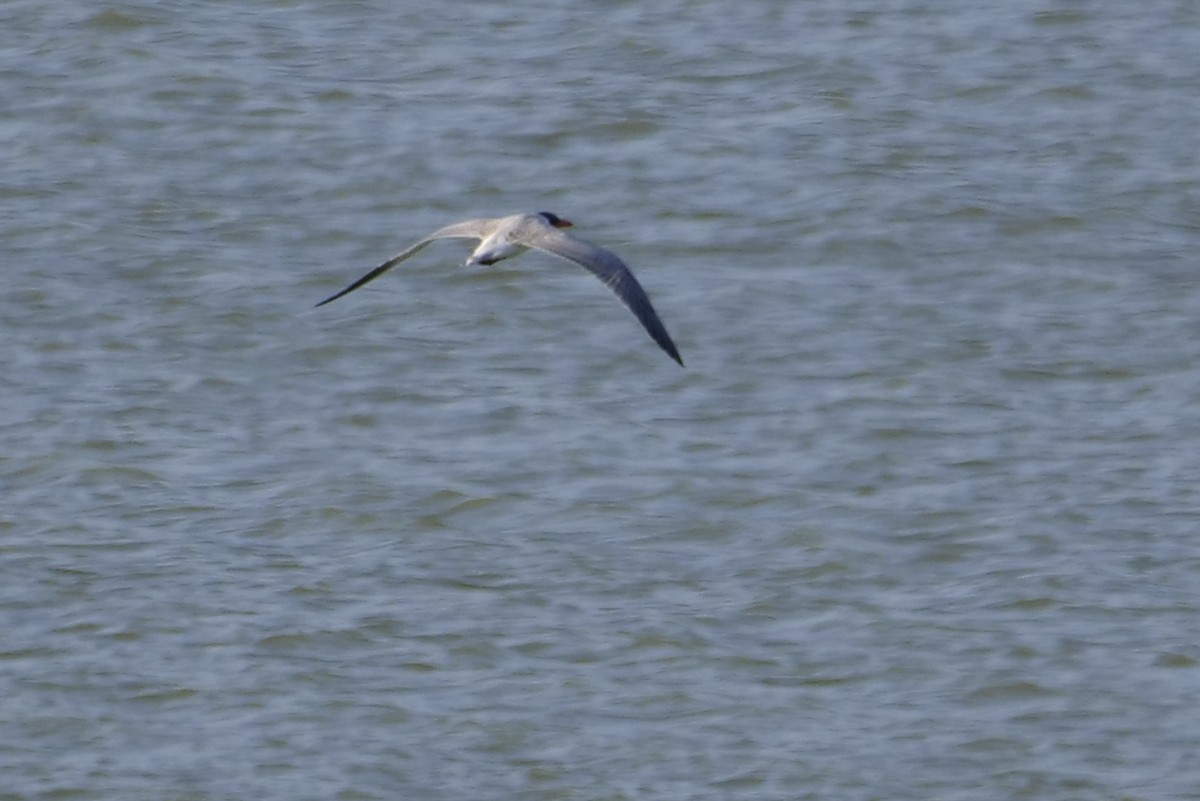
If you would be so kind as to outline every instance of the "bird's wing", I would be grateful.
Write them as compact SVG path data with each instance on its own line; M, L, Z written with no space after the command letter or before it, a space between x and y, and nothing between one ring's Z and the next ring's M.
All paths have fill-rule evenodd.
M331 302L368 283L416 253L430 243L437 240L451 238L481 239L489 234L496 224L496 220L486 219L475 219L452 224L439 229L378 266L342 290L315 305L321 306Z
M615 253L543 224L526 226L516 239L519 243L563 258L587 269L608 286L635 316L662 350L683 367L683 362L676 347L642 287L629 269Z

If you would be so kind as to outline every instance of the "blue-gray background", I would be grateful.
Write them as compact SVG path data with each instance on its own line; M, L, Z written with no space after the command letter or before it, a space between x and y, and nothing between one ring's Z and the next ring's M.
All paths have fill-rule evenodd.
M1195 248L1200 235L1200 6L1190 0L1031 2L720 0L519 4L490 2L14 2L0 3L0 243L5 287L0 299L0 799L882 799L1160 799L1200 797L1200 289ZM432 228L462 218L546 209L574 219L578 234L618 250L641 277L689 364L674 366L596 280L538 253L491 269L462 270L463 243L439 243L371 287L317 311L311 305Z

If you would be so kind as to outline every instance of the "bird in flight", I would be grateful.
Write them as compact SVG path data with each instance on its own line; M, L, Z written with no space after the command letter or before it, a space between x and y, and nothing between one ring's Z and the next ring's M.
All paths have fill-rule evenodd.
M683 362L675 345L641 285L621 259L611 251L568 234L562 230L574 224L547 211L496 218L467 220L440 228L364 275L342 290L318 303L318 307L331 302L370 282L436 240L456 238L481 240L464 265L489 265L520 254L531 248L557 256L585 268L607 285L634 315L661 349L683 367Z

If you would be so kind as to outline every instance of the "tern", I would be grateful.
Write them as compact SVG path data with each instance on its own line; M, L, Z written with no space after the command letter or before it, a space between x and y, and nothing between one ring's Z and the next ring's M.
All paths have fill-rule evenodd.
M495 218L466 220L440 228L383 263L335 294L318 303L318 307L334 301L375 279L436 240L456 238L481 240L463 266L489 265L520 254L532 248L557 256L585 268L607 285L634 315L661 349L683 367L680 354L642 287L624 262L613 252L568 234L562 230L574 224L548 211Z

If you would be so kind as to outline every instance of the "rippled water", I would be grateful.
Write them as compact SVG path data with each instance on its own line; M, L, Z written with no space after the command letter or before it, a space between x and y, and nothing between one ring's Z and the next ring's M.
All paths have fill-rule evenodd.
M1190 2L949 4L686 0L521 7L480 1L441 5L371 2L4 4L0 124L6 149L0 234L9 288L0 299L5 397L0 417L0 799L1101 799L1195 798L1200 680L1200 281L1197 277L1200 9ZM438 243L370 287L320 310L311 305L423 234L454 219L543 209L571 217L579 234L621 252L646 286L689 366L679 370L590 275L537 253L488 269L462 270L463 243Z

